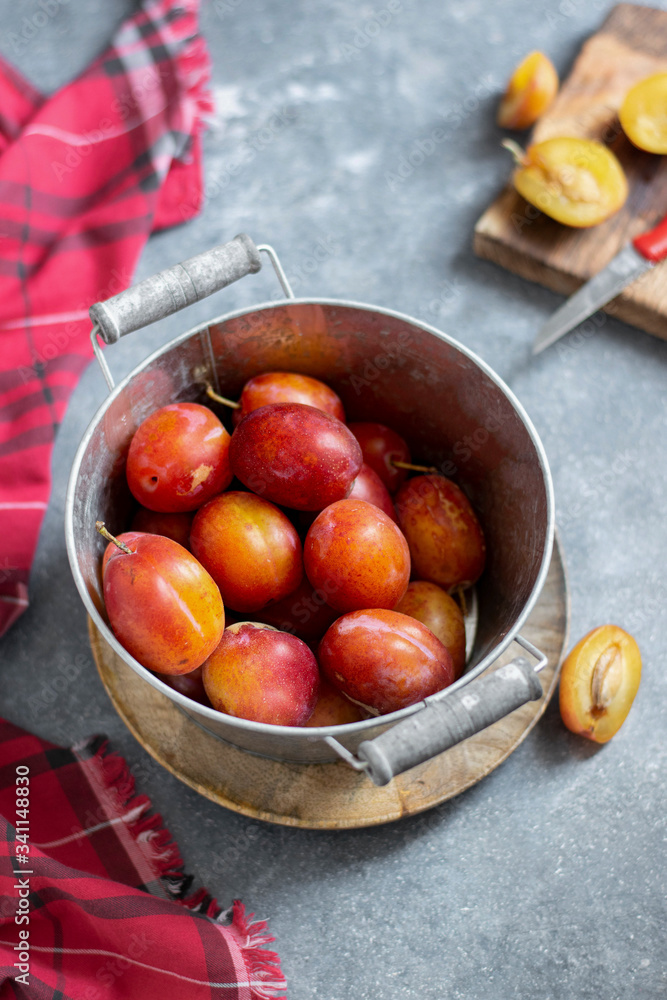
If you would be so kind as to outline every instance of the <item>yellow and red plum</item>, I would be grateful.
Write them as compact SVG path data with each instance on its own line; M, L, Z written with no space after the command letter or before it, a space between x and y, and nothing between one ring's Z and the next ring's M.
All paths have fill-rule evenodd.
M203 663L220 642L225 623L223 602L218 588L211 576L190 552L174 541L163 536L142 534L126 542L131 552L120 551L108 560L104 576L104 601L111 626L118 639L128 652L146 668L162 674L187 674Z
M305 576L299 586L286 597L278 601L268 604L255 614L257 620L283 631L289 632L308 642L320 639L339 614L328 603L328 595L326 591L315 588Z
M250 379L244 386L239 401L239 408L234 411L233 420L235 425L251 412L265 405L281 402L290 402L309 405L328 413L345 423L345 412L341 400L331 388L319 380L303 374L285 372L266 372Z
M318 649L319 663L324 675L336 688L353 701L375 714L385 714L407 707L448 686L455 680L451 654L426 626L409 616L385 609L370 609L342 615L327 631Z
M396 611L416 619L426 626L443 644L449 651L452 657L455 680L463 674L466 658L466 634L463 614L457 602L440 587L427 581L411 581L404 596L395 608Z
M414 577L434 583L449 591L474 584L484 569L486 553L484 534L470 501L455 483L440 475L420 475L411 479L402 486L396 497L396 507L399 523L409 545Z
M348 699L326 680L321 677L319 696L312 715L306 724L307 727L321 727L347 724L357 722L369 717L369 713Z
M407 542L398 526L377 507L362 500L346 499L332 504L320 513L309 529L304 546L304 564L307 576L313 586L325 592L331 607L342 612L373 608L393 608L405 594L410 576L410 556Z
M206 694L203 683L202 672L202 665L187 674L173 675L161 675L161 680L176 691L192 700L209 707L211 706L210 700Z
M230 448L230 457L233 473L244 485L272 502L297 510L320 511L330 504L347 496L362 465L361 450L354 436L340 420L314 407L298 403L273 403L255 410L242 420L233 433Z
M226 629L218 646L203 665L203 681L206 692L214 708L236 717L267 724L285 726L304 726L311 716L317 700L319 688L319 672L316 659L309 647L294 635L276 630L269 626L252 622L240 622Z
M144 420L133 436L128 453L126 475L130 490L141 505L153 511L170 513L194 510L228 486L232 477L229 464L230 436L216 415L207 407L194 403L182 402L167 405L155 411Z
M226 605L239 612L258 611L270 601L277 601L287 596L300 584L303 574L302 547L297 531L284 513L272 503L251 493L231 491L213 498L195 514L190 536L192 551L216 582Z
M114 542L109 542L107 545L103 555L102 568L102 576L104 576L108 564L110 560L123 553L123 550ZM145 533L141 531L134 530L121 533L116 537L118 541L130 547L132 542Z

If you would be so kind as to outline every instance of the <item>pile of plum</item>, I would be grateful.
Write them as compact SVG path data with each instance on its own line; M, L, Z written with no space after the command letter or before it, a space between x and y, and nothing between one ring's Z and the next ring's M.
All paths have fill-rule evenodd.
M321 381L296 373L269 372L250 379L236 404L209 391L209 397L234 408L232 435L209 406L187 402L168 404L149 415L134 433L125 468L129 489L140 505L127 531L114 538L99 521L97 527L109 541L102 565L105 604L111 628L124 648L137 660L183 694L232 716L280 726L320 726L346 723L404 708L453 683L465 666L465 629L462 609L453 596L476 582L485 567L485 540L469 500L457 485L433 469L412 465L407 443L393 430L379 423L347 423L340 397Z

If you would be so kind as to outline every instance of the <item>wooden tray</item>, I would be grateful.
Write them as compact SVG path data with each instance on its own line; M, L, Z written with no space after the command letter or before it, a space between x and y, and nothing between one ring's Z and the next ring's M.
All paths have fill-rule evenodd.
M474 253L517 274L567 295L603 268L627 242L659 221L667 211L667 158L647 153L634 147L621 130L617 112L628 89L646 76L667 70L667 12L628 4L615 6L599 31L586 42L551 109L537 123L532 138L535 142L558 136L594 138L605 142L620 159L629 181L629 195L625 206L607 222L586 230L570 229L546 217L531 206L508 185L477 222L474 235ZM667 339L667 260L628 287L604 309L630 324Z
M544 692L542 700L525 705L511 715L431 761L416 767L381 789L343 763L303 764L282 763L252 755L230 746L199 727L169 699L140 678L113 650L89 618L90 641L100 676L114 706L136 739L159 763L186 784L213 801L242 814L278 824L315 829L343 829L377 825L424 811L466 790L498 766L519 745L540 718L556 686L559 667L568 636L569 608L566 579L560 549L556 542L549 573L539 600L521 633L547 655L550 661L540 674ZM509 651L491 670L513 658Z

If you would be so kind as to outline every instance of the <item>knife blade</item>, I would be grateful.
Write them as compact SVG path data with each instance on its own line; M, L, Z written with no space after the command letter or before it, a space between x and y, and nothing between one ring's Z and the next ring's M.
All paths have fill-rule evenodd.
M667 215L654 228L640 235L622 249L602 271L587 282L564 303L547 321L540 330L533 344L532 353L536 355L559 339L616 296L629 284L633 282L667 256Z

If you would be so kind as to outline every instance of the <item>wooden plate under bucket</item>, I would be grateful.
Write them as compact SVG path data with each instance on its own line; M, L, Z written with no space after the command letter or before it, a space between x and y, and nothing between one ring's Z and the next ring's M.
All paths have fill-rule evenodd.
M314 829L342 829L377 825L424 811L466 790L497 767L522 741L541 716L555 688L561 659L567 641L569 618L567 585L559 546L556 542L547 580L538 602L521 633L548 656L549 662L540 674L544 695L540 701L528 703L504 719L438 757L403 774L381 789L343 763L319 764L282 763L253 755L220 741L187 717L172 701L145 682L116 655L90 619L89 628L92 649L101 679L118 713L141 745L163 766L190 787L215 802L250 817L284 825ZM509 661L516 653L515 646L490 669Z

